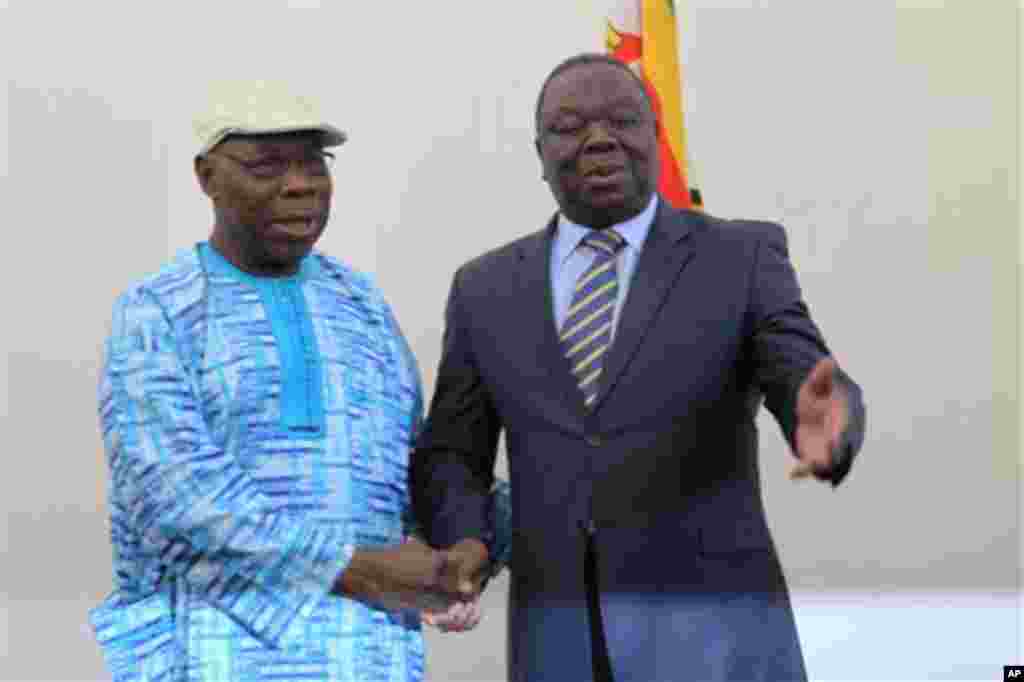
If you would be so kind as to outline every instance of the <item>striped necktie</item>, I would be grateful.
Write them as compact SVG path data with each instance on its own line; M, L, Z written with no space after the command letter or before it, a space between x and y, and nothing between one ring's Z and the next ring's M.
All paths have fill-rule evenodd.
M614 314L618 295L618 280L616 268L616 255L625 244L624 238L612 229L592 231L582 243L596 251L596 257L576 283L570 306L561 330L560 339L564 354L570 363L571 370L583 395L585 406L590 409L597 396L605 356L611 344Z

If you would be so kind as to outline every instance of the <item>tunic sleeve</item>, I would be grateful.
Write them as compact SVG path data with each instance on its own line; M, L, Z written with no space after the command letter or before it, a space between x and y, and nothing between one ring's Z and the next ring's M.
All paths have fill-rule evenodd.
M268 646L282 646L292 621L309 616L350 560L355 548L345 531L311 525L293 514L272 511L269 502L232 454L214 445L203 419L194 377L184 360L171 324L155 297L141 288L123 296L116 304L100 382L100 414L111 479L131 526L143 540L143 551L159 557L165 574L176 575Z

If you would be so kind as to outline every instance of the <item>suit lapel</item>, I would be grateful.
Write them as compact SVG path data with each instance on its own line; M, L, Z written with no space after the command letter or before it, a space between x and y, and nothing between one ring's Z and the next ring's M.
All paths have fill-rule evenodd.
M637 264L617 326L613 344L605 363L600 390L593 409L597 410L618 381L635 354L682 270L694 254L692 215L671 208L661 199L658 210Z
M557 214L542 231L536 233L520 247L520 256L523 269L523 298L527 306L538 306L542 309L539 314L527 312L525 319L539 322L539 328L533 328L528 338L539 339L537 359L547 370L558 391L564 394L565 404L570 406L575 416L581 419L585 416L585 412L582 394L575 381L561 347L553 305L550 261L553 241L557 225Z

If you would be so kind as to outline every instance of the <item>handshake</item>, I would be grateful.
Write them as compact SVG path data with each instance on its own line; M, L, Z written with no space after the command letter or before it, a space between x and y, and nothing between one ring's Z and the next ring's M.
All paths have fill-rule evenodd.
M468 606L478 598L489 569L488 549L477 539L465 539L444 550L435 550L417 538L412 538L399 546L380 549L361 549L356 551L349 565L335 584L334 593L346 596L390 610L414 609L424 612L424 620L433 624L435 616L440 623L474 624L480 616L469 612ZM442 629L464 629L459 627Z

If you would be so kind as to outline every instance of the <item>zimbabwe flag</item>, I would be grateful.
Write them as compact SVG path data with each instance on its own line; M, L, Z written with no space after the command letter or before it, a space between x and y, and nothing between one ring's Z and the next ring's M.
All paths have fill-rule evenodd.
M695 186L693 170L688 158L683 112L675 3L671 0L617 0L607 19L606 46L608 53L629 65L644 81L659 122L659 149L661 165L658 188L663 197L676 207L702 209L703 203L699 189Z

